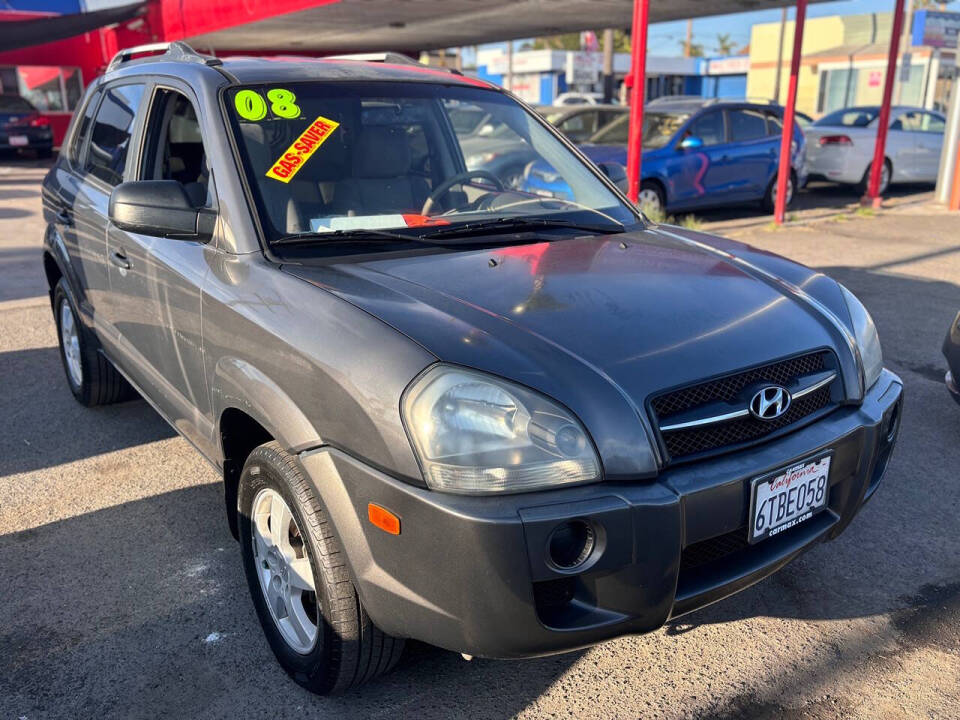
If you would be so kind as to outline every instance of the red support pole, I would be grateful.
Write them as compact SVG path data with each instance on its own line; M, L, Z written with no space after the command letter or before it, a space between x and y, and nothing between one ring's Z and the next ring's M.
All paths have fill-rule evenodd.
M642 134L646 79L645 74L649 12L649 0L634 0L633 20L631 42L631 72L633 79L633 86L630 103L630 120L627 161L628 197L634 203L638 202L641 172Z
M807 0L798 0L796 8L795 28L787 98L782 126L782 133L777 178L774 219L777 225L783 225L785 215L786 193L792 170L792 154L794 139L795 109L800 61L801 60ZM797 193L798 188L792 190Z
M958 147L957 158L955 163L952 187L947 208L952 211L956 211L960 210L960 147Z
M899 45L904 19L904 0L896 0L888 57L882 104L878 120L873 160L870 167L870 175L867 193L861 200L861 204L879 208L882 200L879 194L879 184L885 160L885 147L889 123L892 93L895 79L899 49Z

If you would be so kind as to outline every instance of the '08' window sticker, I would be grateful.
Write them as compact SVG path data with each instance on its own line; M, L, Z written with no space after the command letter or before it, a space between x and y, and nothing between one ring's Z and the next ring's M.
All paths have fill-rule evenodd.
M339 126L338 122L319 115L268 169L266 176L287 184L311 156ZM266 98L258 91L247 89L239 91L234 98L234 106L239 117L248 122L259 122L267 118L268 113L277 119L290 120L300 119L301 109L296 103L296 96L291 90L280 88L273 88L266 91Z

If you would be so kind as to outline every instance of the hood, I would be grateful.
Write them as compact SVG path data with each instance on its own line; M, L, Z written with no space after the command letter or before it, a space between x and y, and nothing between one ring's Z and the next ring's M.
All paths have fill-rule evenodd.
M799 286L826 296L829 304L843 303L837 284L818 273L771 255L769 263L792 284L785 285L762 270L700 241L707 236L670 229L649 229L624 235L592 236L478 250L426 252L332 264L287 266L286 270L335 293L375 315L423 346L440 360L470 366L531 386L571 407L594 433L609 476L613 467L636 473L621 462L630 451L624 446L649 434L646 400L661 391L818 348L844 346L837 324L789 287ZM728 247L742 247L762 262L767 254L724 240ZM639 423L644 430L628 438L622 427ZM614 446L602 447L609 438Z

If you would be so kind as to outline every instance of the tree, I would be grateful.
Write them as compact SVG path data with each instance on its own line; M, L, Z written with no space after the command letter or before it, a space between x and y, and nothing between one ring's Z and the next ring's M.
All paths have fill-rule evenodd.
M702 43L691 42L689 46L689 57L703 57L705 54L705 49ZM687 44L685 40L678 41L680 45L686 53Z
M738 43L734 42L729 33L723 33L717 35L715 48L718 55L722 56L731 55L738 46Z

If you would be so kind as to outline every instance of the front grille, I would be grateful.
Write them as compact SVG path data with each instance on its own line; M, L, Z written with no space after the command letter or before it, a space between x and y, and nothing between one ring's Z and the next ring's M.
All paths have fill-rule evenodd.
M836 366L829 352L816 352L672 391L651 399L651 405L660 426L669 425L671 416L706 404L720 402L735 403L739 400L747 402L742 396L746 388L761 383L788 386L800 376L820 372ZM832 401L832 383L792 402L785 414L771 421L757 419L751 415L703 426L661 432L666 451L672 460L717 451L755 441L783 429L828 407Z
M681 556L681 571L692 570L717 561L749 547L747 536L747 529L745 526L729 533L692 544L683 550Z

